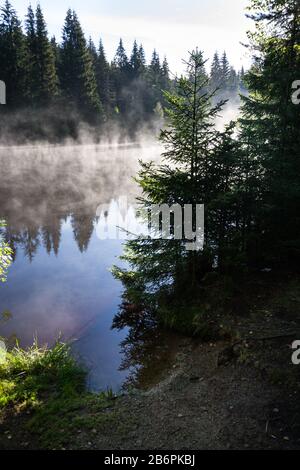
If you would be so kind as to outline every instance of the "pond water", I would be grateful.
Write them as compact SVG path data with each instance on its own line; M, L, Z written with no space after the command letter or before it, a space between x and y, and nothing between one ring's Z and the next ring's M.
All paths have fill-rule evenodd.
M9 269L7 282L0 285L0 336L5 337L12 344L16 337L22 347L30 346L36 337L39 343L51 345L61 335L64 340L73 340L73 348L89 369L89 387L94 390L109 388L117 390L141 367L150 368L151 356L147 345L147 359L143 358L143 349L136 350L130 339L128 328L112 329L112 324L121 301L122 285L114 279L110 271L112 265L121 263L118 259L122 252L123 240L104 240L99 238L97 230L99 219L96 215L98 205L107 206L106 218L120 197L126 196L129 205L134 203L138 188L132 177L138 169L138 159L149 160L158 158L160 151L159 147L149 145L145 147L128 146L112 148L85 146L6 148L0 149L0 219L7 221L3 234L14 250L14 261ZM156 343L150 342L152 352L161 340L155 333Z

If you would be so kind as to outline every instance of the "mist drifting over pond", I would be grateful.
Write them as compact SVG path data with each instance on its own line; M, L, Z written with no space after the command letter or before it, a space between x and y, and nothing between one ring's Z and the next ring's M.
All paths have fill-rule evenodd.
M52 344L61 335L68 340L75 340L74 349L91 371L90 383L93 390L109 386L118 389L122 383L131 381L132 358L138 358L138 369L143 361L143 349L137 352L128 335L127 327L111 329L114 317L118 312L123 287L112 276L110 269L115 263L119 264L123 249L123 240L99 240L96 231L98 221L96 213L99 206L113 207L124 195L132 207L141 190L133 179L139 168L139 160L159 161L162 149L155 138L162 123L158 121L155 132L145 125L132 142L130 136L113 127L95 138L94 130L82 124L75 138L69 137L59 144L54 143L46 120L44 124L44 135L48 140L32 141L16 134L12 126L6 136L3 130L0 139L0 219L4 219L7 225L2 234L14 250L14 261L8 273L8 282L0 287L0 313L4 313L7 320L0 323L0 335L10 339L11 345L16 337L22 346L30 345L35 337L42 343ZM227 122L237 117L240 100L232 100L226 106L215 123L221 131ZM150 333L146 338L151 350L155 347Z
M121 284L112 277L110 269L117 261L123 250L121 240L99 240L96 234L97 208L100 204L109 205L120 197L126 195L129 203L134 203L138 188L132 177L137 173L140 158L144 160L157 159L161 150L156 144L144 146L97 146L93 144L80 145L68 144L62 146L44 145L0 148L0 218L5 220L7 226L1 231L14 250L14 261L9 270L7 283L0 286L0 312L5 313L6 321L0 321L0 336L10 338L10 343L17 337L22 346L28 346L36 336L41 343L52 344L61 333L64 339L77 339L74 348L92 371L93 388L111 386L117 389L127 376L128 371L119 371L122 358L120 343L126 336L126 331L111 331L113 317L117 314L121 293Z

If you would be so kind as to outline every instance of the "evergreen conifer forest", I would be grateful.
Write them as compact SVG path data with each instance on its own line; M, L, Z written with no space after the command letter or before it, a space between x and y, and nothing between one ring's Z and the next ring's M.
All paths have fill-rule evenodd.
M200 465L202 450L300 450L300 0L243 0L244 8L235 0L218 0L175 0L137 6L136 1L95 3L90 0L76 10L67 6L65 20L55 15L57 4L0 1L0 450L95 450L103 463L135 467L142 463ZM174 58L182 40L186 45L191 36L190 46L173 71ZM103 14L103 30L95 33L94 11ZM114 18L117 30L107 33L104 22ZM219 45L209 58L206 50L218 39ZM186 37L177 39L173 32L185 27ZM193 31L203 29L199 43L194 42ZM232 20L240 11L240 25Z

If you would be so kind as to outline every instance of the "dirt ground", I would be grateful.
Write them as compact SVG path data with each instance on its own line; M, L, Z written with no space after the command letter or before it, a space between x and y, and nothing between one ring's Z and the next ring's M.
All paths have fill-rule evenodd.
M169 450L208 449L295 449L300 448L300 421L299 392L285 389L282 385L272 385L262 370L247 364L240 364L236 359L225 361L225 364L218 364L226 346L224 342L201 344L189 339L182 339L174 363L161 382L146 391L136 390L112 400L112 405L99 412L106 415L107 419L99 426L90 424L85 427L84 423L71 433L65 433L58 448L69 449L102 449L106 450L165 449ZM1 427L0 449L40 448L37 429L34 439L22 430L24 418L19 423L17 417L14 422L10 421L10 425L3 423ZM90 412L87 408L80 413L88 416Z
M124 435L117 433L112 429L104 435L96 433L90 440L90 447L100 449L270 449L294 449L300 447L300 437L294 425L295 411L300 393L291 393L288 398L280 387L270 385L262 376L261 372L249 366L240 365L235 362L218 366L219 352L223 350L224 343L200 345L187 340L182 346L182 351L178 353L173 369L161 383L146 392L140 392L120 399L118 405L121 411L122 419L131 423L131 429Z
M117 397L111 397L107 405L99 408L96 398L92 406L88 403L72 408L61 417L58 410L46 418L45 427L28 431L26 424L31 416L24 413L17 413L9 419L0 419L0 449L32 449L45 448L44 438L50 420L56 419L57 435L48 436L46 448L58 449L151 450L254 449L300 449L300 367L291 363L291 342L300 338L300 281L292 279L288 283L284 280L261 301L261 293L257 292L257 302L253 300L253 312L235 320L234 337L212 342L205 342L185 337L178 337L175 352L157 383L146 389L134 389Z

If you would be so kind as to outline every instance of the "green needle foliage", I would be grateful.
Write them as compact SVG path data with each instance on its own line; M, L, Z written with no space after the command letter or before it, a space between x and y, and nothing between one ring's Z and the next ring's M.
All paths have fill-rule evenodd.
M207 80L201 53L196 51L191 54L187 66L187 75L177 80L175 93L166 92L168 126L160 135L165 148L162 165L143 164L138 179L143 191L142 202L144 209L154 204L205 204L205 245L203 251L188 252L181 240L137 240L128 242L124 257L130 266L129 270L115 270L115 275L123 281L125 289L121 314L130 309L153 313L166 324L183 330L190 329L195 331L210 323L204 312L209 311L216 316L220 302L225 304L231 294L227 287L238 283L246 273L268 267L274 269L298 269L300 254L300 108L292 102L292 83L300 78L300 3L295 0L251 0L249 9L257 30L249 35L250 48L253 52L253 66L242 78L248 86L249 96L244 96L239 128L232 122L220 133L215 128L214 123L223 103L215 105L214 92L210 92L212 83ZM212 66L212 79L217 86L221 80L227 84L231 73L225 53L221 60L215 55ZM220 278L235 279L235 283L223 282L227 286L225 290L220 289Z
M251 17L255 22L257 27L255 32L249 35L250 45L254 53L254 64L245 77L249 90L249 97L244 97L241 124L242 128L240 138L245 158L243 169L248 173L247 192L247 218L245 222L244 231L249 261L267 265L292 267L298 264L300 252L300 162L299 158L300 144L300 117L299 106L292 103L292 83L300 78L300 5L298 0L272 0L258 1L254 0L250 2ZM250 198L256 203L251 205Z
M7 278L7 273L8 269L11 264L12 260L12 256L13 254L12 250L7 243L5 243L1 237L1 228L5 227L5 222L0 220L0 282L5 282Z
M146 125L152 130L156 130L158 124L164 118L163 109L167 104L163 90L172 90L174 84L166 57L162 59L156 50L147 62L144 46L134 41L131 53L126 52L122 38L120 39L114 59L109 61L101 40L97 49L91 37L87 42L76 12L70 8L67 12L62 33L62 39L53 37L49 39L47 25L40 4L35 10L29 5L23 28L17 13L9 0L0 1L0 80L4 80L7 86L7 105L0 110L4 114L22 111L17 118L22 120L14 124L21 138L23 132L29 138L42 138L47 133L49 138L77 136L78 122L86 121L96 129L107 130L117 124L126 137L136 138L137 132ZM238 99L238 94L242 86L242 73L236 72L229 63L225 52L221 59L216 55L209 82L210 89L214 90L217 84L220 88L219 95ZM3 135L8 132L3 125L0 130ZM14 119L8 130L13 133ZM46 132L52 128L54 132Z
M96 79L92 58L77 15L73 10L68 10L63 30L63 41L61 46L60 63L60 76L62 88L66 96L87 114L87 116L91 116L93 112L101 116L102 112L102 106L98 95Z
M0 75L0 79L6 83L7 105L12 109L18 108L24 103L24 99L27 95L26 90L27 58L27 54L25 40L22 30L21 23L17 16L16 12L8 0L6 0L3 6L0 7L0 62L1 66Z
M190 204L195 208L195 204L204 204L213 208L206 218L205 232L206 248L202 251L188 251L184 240L162 240L142 239L132 240L127 243L123 258L131 266L130 270L114 268L114 275L124 283L125 289L123 309L132 304L139 305L142 311L158 314L161 321L170 326L191 331L195 313L194 308L199 300L199 289L203 278L212 268L215 256L219 253L216 249L216 232L225 238L225 224L229 223L223 210L223 219L215 227L212 222L217 218L216 211L221 211L226 202L222 201L230 190L231 169L235 166L234 150L235 146L232 138L233 124L222 133L215 129L215 119L225 102L219 103L215 106L210 105L215 92L209 92L209 81L206 75L202 53L197 50L191 53L187 65L187 75L177 80L175 93L166 92L168 127L161 132L160 139L166 150L162 153L163 163L157 167L152 163L141 163L141 169L137 180L144 191L140 201L143 211L155 204L181 205ZM176 230L173 219L171 230Z
M48 106L58 94L58 79L56 69L54 52L48 37L47 29L44 17L40 5L38 5L36 11L36 16L34 13L31 6L29 6L25 24L27 35L26 41L28 50L29 65L28 70L28 84L30 88L30 101L37 106Z

